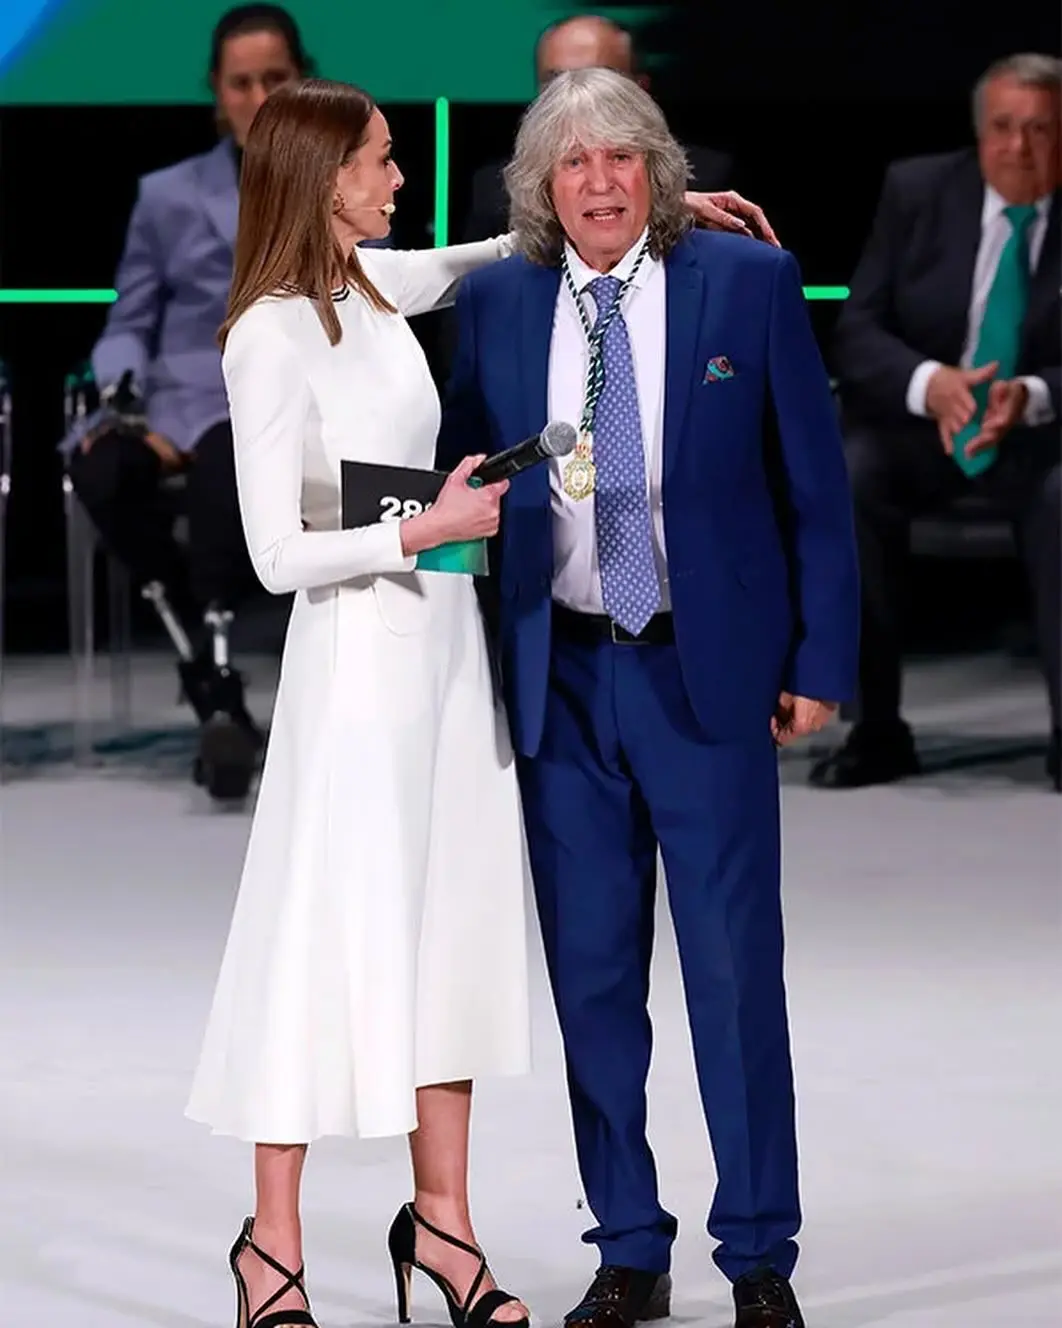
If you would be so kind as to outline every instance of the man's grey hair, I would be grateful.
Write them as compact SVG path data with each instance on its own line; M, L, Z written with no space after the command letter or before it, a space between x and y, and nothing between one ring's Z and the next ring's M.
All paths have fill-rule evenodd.
M653 99L633 80L609 69L589 68L562 73L547 86L525 112L517 136L513 157L504 173L510 199L510 221L518 250L532 261L546 266L558 262L565 239L552 199L552 181L556 168L573 149L624 149L644 156L649 177L651 204L649 224L650 251L655 258L667 255L692 223L683 199L690 173L685 153L670 133L665 118Z
M973 120L979 134L983 127L985 91L989 84L1003 77L1012 79L1022 86L1052 90L1058 93L1062 90L1062 60L1053 56L1036 53L1022 53L1008 56L993 63L980 78L975 86L972 97Z

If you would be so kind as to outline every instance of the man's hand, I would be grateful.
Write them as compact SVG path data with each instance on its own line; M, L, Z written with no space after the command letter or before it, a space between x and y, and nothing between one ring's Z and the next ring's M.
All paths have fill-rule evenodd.
M713 229L735 232L751 236L756 235L775 247L780 247L780 243L761 208L734 191L724 191L715 193L689 192L685 193L685 204L700 225Z
M1022 420L1028 399L1028 390L1025 384L1018 380L998 380L991 384L987 405L982 420L981 431L966 445L965 452L969 456L996 445Z
M798 739L819 731L830 721L838 708L836 703L828 702L797 696L787 692L782 692L774 715L771 720L771 736L778 747L785 746Z
M166 471L175 472L183 469L188 459L168 438L154 431L139 432L129 429L129 435L142 441L155 452ZM79 445L81 453L87 454L99 438L115 432L115 427L112 421L105 420L102 424L86 433Z
M156 453L166 470L175 471L183 469L187 459L168 438L154 431L147 431L144 436L144 440L147 444Z
M926 410L937 422L939 436L946 452L952 456L954 449L954 436L962 431L974 416L977 407L972 392L973 386L990 381L999 368L998 362L993 362L976 369L967 370L943 365L930 377L926 390Z

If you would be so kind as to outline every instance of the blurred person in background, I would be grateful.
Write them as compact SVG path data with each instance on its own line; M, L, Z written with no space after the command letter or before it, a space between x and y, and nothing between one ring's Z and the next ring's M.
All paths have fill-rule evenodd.
M535 48L535 73L539 91L561 72L590 67L608 68L632 78L642 87L649 91L649 76L639 69L636 49L632 33L609 19L593 15L580 15L552 24L541 34ZM505 162L495 161L482 166L473 176L469 213L462 237L467 241L483 239L507 230L509 203L503 177ZM685 150L690 167L690 188L709 192L725 190L732 178L733 164L730 156L716 149L686 145Z
M1060 266L1062 60L1044 54L1020 54L998 61L981 77L972 96L977 148L898 161L887 170L876 218L837 325L835 350L859 540L863 602L859 718L842 746L812 769L811 783L824 788L851 788L916 775L920 768L911 731L900 717L902 606L911 518L945 507L960 494L979 491L1012 515L1030 581L1041 662L1047 685L1051 723L1046 771L1055 791L1062 791L1062 706L1060 702L1060 506L1060 414L1062 410Z
M256 588L238 513L231 432L216 335L226 313L237 227L239 174L244 141L258 108L274 90L313 72L298 29L288 11L267 3L232 8L221 17L212 35L209 71L221 139L213 149L141 178L116 279L117 298L91 358L103 408L65 441L73 486L107 546L130 570L138 586L154 604L178 651L181 691L202 725L195 777L216 797L240 799L247 794L262 738L245 705L243 679L228 663L227 629L234 608ZM164 481L185 477L188 547L184 553L175 541L173 503Z

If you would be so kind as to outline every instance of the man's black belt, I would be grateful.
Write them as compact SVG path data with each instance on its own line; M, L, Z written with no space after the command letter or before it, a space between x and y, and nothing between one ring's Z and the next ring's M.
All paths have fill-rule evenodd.
M576 612L554 601L552 609L552 618L554 629L564 639L583 644L599 644L604 642L639 645L672 645L675 639L672 613L655 614L637 637L612 620L608 615Z

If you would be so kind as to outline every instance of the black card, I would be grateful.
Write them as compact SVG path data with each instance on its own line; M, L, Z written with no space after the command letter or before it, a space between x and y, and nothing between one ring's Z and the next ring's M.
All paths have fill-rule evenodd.
M422 513L435 502L447 478L447 472L341 460L342 521L344 528L353 528L412 518ZM416 570L450 572L460 574L486 575L488 570L486 540L474 540L447 544L424 551L417 556Z

